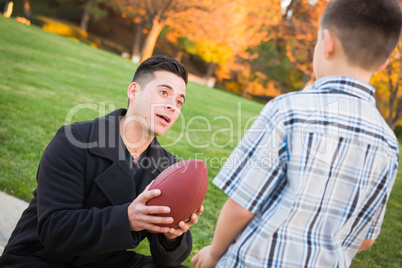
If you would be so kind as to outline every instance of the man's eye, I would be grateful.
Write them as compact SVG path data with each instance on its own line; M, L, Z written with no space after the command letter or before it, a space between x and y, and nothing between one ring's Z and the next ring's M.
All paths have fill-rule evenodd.
M159 92L164 96L168 95L167 94L167 91L163 90Z
M180 101L177 101L177 106L180 107L184 104Z

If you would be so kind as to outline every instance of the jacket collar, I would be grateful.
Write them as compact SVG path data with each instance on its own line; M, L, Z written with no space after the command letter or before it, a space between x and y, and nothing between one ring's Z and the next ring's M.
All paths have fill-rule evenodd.
M91 153L100 157L108 159L114 162L123 160L126 161L125 150L125 146L120 136L119 125L120 120L126 114L127 110L125 109L118 109L109 114L95 119L93 123L89 138L89 144L91 144L89 150ZM152 172L156 172L158 174L169 166L177 161L173 156L166 152L164 148L159 143L155 137L147 149L147 157L143 159L142 163L144 167L152 167Z

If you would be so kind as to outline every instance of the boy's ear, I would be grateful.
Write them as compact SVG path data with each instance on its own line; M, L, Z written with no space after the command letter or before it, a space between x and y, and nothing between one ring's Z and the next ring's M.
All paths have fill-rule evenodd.
M374 73L380 72L385 69L389 62L389 57L383 64L376 69Z
M129 86L127 92L128 97L131 103L132 102L135 100L135 96L136 92L140 90L140 88L141 88L139 84L135 82L132 82Z
M323 31L324 45L324 54L323 56L328 59L334 53L335 47L335 37L328 29L324 29Z

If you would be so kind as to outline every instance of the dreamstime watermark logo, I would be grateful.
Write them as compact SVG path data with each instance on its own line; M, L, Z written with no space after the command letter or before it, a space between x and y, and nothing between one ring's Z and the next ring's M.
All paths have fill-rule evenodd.
M182 112L175 116L176 120L175 134L170 136L169 140L163 143L163 147L169 151L177 151L176 145L185 143L194 149L194 155L202 158L212 167L220 167L227 161L226 157L211 157L199 152L211 148L218 149L233 148L240 143L244 147L250 146L260 150L267 149L272 152L279 149L281 142L285 139L287 134L282 125L285 115L275 114L281 119L275 119L265 114L245 116L243 111L242 102L237 102L237 116L219 115L211 117L206 115L187 116ZM334 101L312 112L308 115L300 118L301 129L299 137L292 142L297 142L300 150L306 150L309 155L329 165L334 162L334 142L339 136L339 127L337 119L339 115L339 101ZM87 141L79 140L69 125L81 114L89 110L96 113L98 118L104 116L116 109L116 105L100 102L79 104L70 109L65 118L65 128L67 137L72 144L81 148L108 147L119 146L116 134L119 127L119 117L111 117L107 120L99 120L99 132L96 141ZM124 132L129 131L132 124L140 126L145 130L154 129L159 122L155 116L155 111L160 108L160 104L151 104L149 112L144 114L150 115L151 119L147 120L142 116L130 116ZM253 167L264 167L270 165L278 159L278 155L271 155L252 161L256 161ZM142 137L130 142L130 146L140 148L147 140L148 131L142 131ZM276 125L271 122L281 122Z

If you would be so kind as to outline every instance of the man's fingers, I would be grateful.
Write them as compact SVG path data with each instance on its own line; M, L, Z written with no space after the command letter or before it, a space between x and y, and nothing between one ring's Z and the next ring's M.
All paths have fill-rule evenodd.
M170 212L170 208L165 206L144 206L143 214L153 214L168 213Z
M182 231L183 232L187 232L190 226L183 221L180 221L182 222L178 222L180 223L178 224Z
M162 192L158 189L154 189L149 191L148 190L144 190L142 194L141 195L141 200L142 198L144 202L146 202L151 199L160 195L161 193Z
M146 222L154 224L169 224L173 222L174 221L172 217L168 217L150 216L144 216L143 221Z
M193 225L198 223L198 218L197 214L193 213L190 218L189 217L186 221L182 222L187 225L189 225L189 227Z
M155 216L144 214L141 215L137 215L136 220L140 229L141 230L146 229L154 232L161 233L165 233L170 231L170 227L161 227L156 224L169 224L173 222L174 221L172 217L165 217Z
M195 214L194 213L191 217L191 223L193 224L197 224L198 222L198 216Z
M148 184L144 190L144 191L148 191L148 190L154 181L153 179L151 182L151 183Z
M204 209L204 207L202 204L198 210L197 210L196 214L199 216L203 213Z
M161 227L157 225L151 224L145 224L143 229L145 229L152 232L157 233L165 233L169 232L170 228L168 227Z

